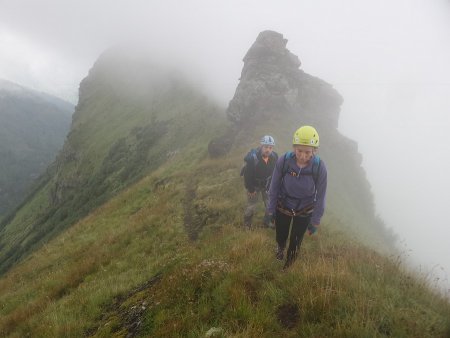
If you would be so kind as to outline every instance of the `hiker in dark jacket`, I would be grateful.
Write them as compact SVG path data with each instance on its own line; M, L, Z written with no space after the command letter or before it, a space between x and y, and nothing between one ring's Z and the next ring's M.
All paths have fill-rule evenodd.
M267 206L267 191L271 176L276 162L278 158L277 154L273 150L275 143L273 136L266 135L260 139L261 146L256 149L252 149L246 156L244 160L246 164L243 170L244 181L247 192L247 206L244 213L244 224L247 228L251 228L253 215L258 204L259 195L260 194L266 208ZM273 226L271 222L270 225L265 217L266 222L264 222L265 227Z
M284 252L287 240L290 232L290 239L286 261L284 268L289 267L295 259L307 228L310 234L314 234L317 230L324 212L327 183L327 173L325 165L316 153L319 146L319 136L316 130L310 126L303 126L294 133L293 142L294 151L287 153L279 158L274 170L269 191L269 199L266 211L267 215L275 219L277 248L276 259L284 260Z

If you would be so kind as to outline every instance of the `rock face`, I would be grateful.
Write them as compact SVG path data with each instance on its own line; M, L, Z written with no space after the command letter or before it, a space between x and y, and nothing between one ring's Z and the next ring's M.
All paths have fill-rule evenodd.
M209 142L208 146L208 150L210 157L215 158L226 155L230 150L232 146L237 132L237 128L229 128L226 133L220 136L215 138Z
M337 127L342 98L339 94L331 85L300 70L301 63L298 57L289 51L286 47L287 41L282 34L272 31L262 31L243 59L244 65L239 84L226 112L229 120L237 126L246 126L255 119L277 116L282 117L286 114L299 114L316 125L327 123L327 127Z

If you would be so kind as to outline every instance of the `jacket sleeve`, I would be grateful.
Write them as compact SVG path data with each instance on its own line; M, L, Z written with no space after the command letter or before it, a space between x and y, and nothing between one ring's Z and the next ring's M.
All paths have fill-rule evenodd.
M314 225L319 225L322 216L323 216L325 208L325 202L327 186L327 171L325 165L323 161L321 161L318 181L316 202L313 213L311 219L311 223Z
M275 212L278 198L281 187L282 172L282 168L284 160L284 156L281 156L277 161L273 172L268 196L268 203L266 212L270 214L274 214Z
M255 168L254 161L250 160L246 160L246 169L244 173L244 182L245 188L249 191L247 192L253 193L255 190L256 185L255 178Z

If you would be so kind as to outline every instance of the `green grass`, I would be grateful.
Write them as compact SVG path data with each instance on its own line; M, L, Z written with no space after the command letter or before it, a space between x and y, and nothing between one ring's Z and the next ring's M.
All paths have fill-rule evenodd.
M230 153L220 158L210 159L206 148L211 139L224 133L227 127L216 106L184 87L165 94L155 101L155 97L118 95L116 90L101 83L94 77L86 80L65 150L42 186L15 212L15 217L2 224L1 260L10 257L0 281L0 336L71 337L90 336L199 337L214 327L221 337L445 337L450 335L450 304L430 288L430 281L424 276L415 276L404 270L400 256L381 253L393 251L393 236L375 216L372 197L355 145L332 129L320 128L322 147L319 154L327 165L329 176L326 214L322 220L319 236L305 238L299 258L288 271L283 272L282 263L274 259L275 235L272 230L258 228L246 232L241 226L246 194L239 173L243 157L261 135L272 134L277 141L276 151L281 155L290 149L290 137L299 123L299 117L293 116L259 125L238 133ZM58 191L58 183L74 187L60 190L59 203L52 201ZM262 218L263 211L260 207L255 219Z
M40 179L46 184L27 198L27 203L23 203L11 216L3 220L0 227L0 274L6 271L12 266L58 234L107 201L125 188L159 167L179 152L198 151L198 142L208 142L215 132L223 129L223 116L219 115L219 108L203 96L186 85L180 85L157 97L151 96L143 101L136 101L134 97L125 97L118 95L113 89L100 91L80 102L74 116L74 122L63 150L55 163L48 171L47 176ZM101 84L108 89L109 84Z
M288 272L282 272L282 264L274 259L274 231L261 229L246 231L240 228L244 197L239 176L240 153L218 160L203 159L192 165L192 153L186 152L117 196L36 252L9 272L0 282L0 333L12 336L58 336L77 337L88 334L100 337L125 336L130 332L143 336L166 337L184 336L191 337L203 336L211 327L220 328L223 337L259 337L362 336L429 337L444 336L449 333L450 305L429 289L426 281L405 273L396 259L388 259L348 237L341 229L339 218L327 217L318 237L306 237L298 260ZM188 202L203 228L197 241L189 241L184 222L185 206ZM185 193L194 180L195 197L189 202ZM195 152L200 159L205 153Z

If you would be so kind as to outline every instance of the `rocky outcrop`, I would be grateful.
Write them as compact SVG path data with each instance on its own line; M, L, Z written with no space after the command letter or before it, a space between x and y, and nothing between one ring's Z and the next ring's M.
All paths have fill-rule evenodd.
M210 141L208 145L208 149L209 155L213 158L215 158L226 155L230 150L234 142L238 129L231 126L227 130L223 135L217 137Z
M243 59L244 65L239 84L226 112L229 120L237 126L245 126L255 119L277 116L282 117L287 114L296 114L316 125L327 124L328 127L337 127L342 96L329 84L319 79L307 74L299 68L301 63L298 57L286 48L287 41L282 34L272 31L262 31Z

